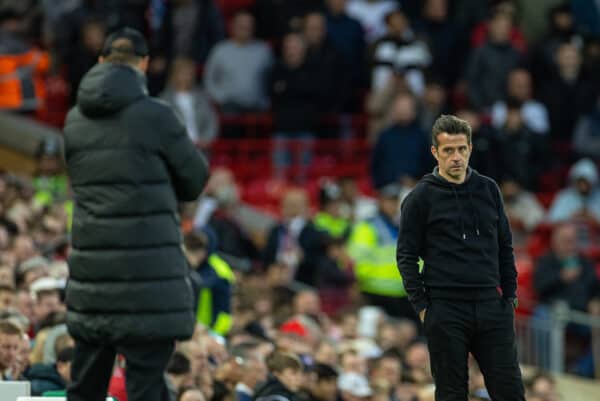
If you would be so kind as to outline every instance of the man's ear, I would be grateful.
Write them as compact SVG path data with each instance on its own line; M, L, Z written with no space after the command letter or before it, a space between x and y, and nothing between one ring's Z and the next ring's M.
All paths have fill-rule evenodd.
M149 57L147 56L143 58L142 58L137 67L145 73L147 72L149 64Z
M98 63L102 64L103 62L104 64L105 60L104 55L103 57L102 55L98 57Z
M435 159L438 160L437 149L433 144L431 147L431 152Z

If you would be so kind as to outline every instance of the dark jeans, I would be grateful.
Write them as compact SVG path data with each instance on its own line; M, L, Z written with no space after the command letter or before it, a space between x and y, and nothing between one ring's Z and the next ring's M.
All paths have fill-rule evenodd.
M466 301L455 299L431 299L427 309L424 324L424 329L428 342L432 371L436 384L435 401L468 401L468 353L472 353L477 362L484 377L487 389L493 401L524 401L524 388L518 363L515 336L513 307L498 294L498 298L475 301Z
M169 392L165 380L165 368L174 349L174 341L169 342L117 345L88 343L79 339L75 339L75 352L71 370L72 382L68 387L67 396L67 401L105 401L108 387L117 353L124 355L126 362L126 387L129 401L169 401Z

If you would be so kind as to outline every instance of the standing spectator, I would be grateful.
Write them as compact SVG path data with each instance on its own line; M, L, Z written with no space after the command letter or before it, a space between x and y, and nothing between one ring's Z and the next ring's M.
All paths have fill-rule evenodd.
M548 218L550 222L554 223L567 220L578 217L597 223L600 222L600 187L598 187L598 172L596 167L590 159L581 159L571 167L569 174L569 179L570 185L558 193L550 208Z
M18 326L11 322L6 320L0 320L0 381L15 379L13 376L13 368L15 367L23 333L21 329Z
M274 68L271 79L271 87L274 121L275 148L273 155L276 176L281 178L285 176L285 170L292 162L292 155L297 154L300 159L298 163L300 170L297 175L301 181L305 178L306 172L312 156L311 148L314 138L320 110L320 102L323 97L328 95L325 83L319 80L318 74L320 66L308 63L306 59L306 42L300 34L290 33L283 39L282 59Z
M69 347L58 352L56 364L37 364L32 366L27 375L27 380L31 382L31 392L33 396L41 396L48 391L56 391L65 390L67 386L71 381L71 367L74 351L74 347Z
M393 0L348 0L346 7L346 11L348 15L360 21L364 31L367 42L371 43L378 39L386 33L386 29L385 18L388 13L398 8L398 3Z
M108 37L98 64L87 73L80 84L76 107L69 112L64 132L67 168L75 200L72 235L72 250L69 257L70 276L67 288L67 326L76 343L73 364L73 381L68 391L69 400L104 401L116 353L124 354L127 364L128 397L130 401L167 400L168 394L163 373L174 347L174 340L189 338L194 331L193 297L181 244L177 202L195 200L204 187L208 174L208 163L189 139L183 126L169 106L148 96L143 77L149 63L148 48L143 36L133 29L123 28Z
M172 64L169 84L166 89L160 96L168 103L179 113L186 126L187 132L193 142L202 148L206 148L217 136L219 127L218 124L218 117L203 89L196 82L196 70L195 63L190 59L178 58Z
M536 135L529 131L524 124L523 118L521 113L522 105L520 101L515 99L508 99L507 114L506 121L498 136L498 152L500 156L500 169L503 173L511 176L524 188L535 191L537 188L537 182L541 174L544 170L544 166L547 155L544 145L544 138Z
M532 80L531 75L527 69L523 68L517 68L509 72L507 88L507 98L513 98L522 103L521 110L521 114L524 125L531 131L538 134L547 134L550 128L550 124L547 110L544 104L532 98ZM506 99L494 103L491 110L493 126L499 129L506 123L508 111L507 103Z
M206 62L204 74L204 82L207 91L214 101L227 113L236 113L256 111L266 109L269 104L266 88L268 72L272 64L272 52L266 44L253 38L254 30L254 17L246 11L237 11L231 22L231 38L217 44L211 51Z
M593 104L593 89L590 85L582 70L582 61L581 50L575 45L568 43L564 43L559 46L554 54L556 62L556 71L551 77L540 84L541 99L546 105L550 119L550 135L553 140L571 141L575 125L579 116L586 111L592 108L588 106Z
M423 95L420 100L419 111L419 117L421 129L425 132L429 132L437 118L446 111L447 107L446 103L447 97L446 90L441 80L431 76L426 79Z
M293 354L276 351L268 358L267 363L268 369L271 374L266 383L262 384L257 390L255 395L254 400L269 401L293 401L298 399L295 394L300 389L303 379L303 365L300 359Z
M581 117L578 122L575 129L573 141L573 149L577 154L579 156L593 158L596 162L600 161L600 96L596 100L596 105L592 112Z
M517 66L520 60L520 53L510 42L510 34L512 26L512 16L504 12L498 11L490 19L488 39L484 45L473 49L468 63L465 77L468 85L468 97L472 106L479 110L486 110L496 101L503 98L506 92L506 83L509 72Z
M355 19L349 16L345 11L347 0L326 0L327 10L327 36L331 43L342 56L350 72L352 88L363 88L365 85L365 72L366 58L364 32L359 22Z
M372 66L371 89L376 90L381 90L395 70L399 71L404 74L413 93L422 94L425 86L422 70L431 63L431 56L425 43L416 38L404 13L399 10L395 10L385 14L385 21L387 28L387 33L372 45Z
M380 188L388 184L398 182L404 175L414 179L420 177L430 166L430 156L428 152L428 145L426 135L418 125L415 100L410 93L401 93L395 99L392 111L393 125L381 132L373 150L371 164L371 177L376 188Z
M522 32L518 26L514 24L515 20L516 12L515 6L511 0L499 0L495 6L490 7L492 14L502 13L511 19L513 23L511 25L509 33L509 41L513 47L524 53L527 49L527 42ZM491 22L489 20L476 25L471 34L471 47L476 48L482 46L489 37L491 28Z
M347 64L341 54L336 50L327 37L327 23L324 14L320 12L310 12L304 17L303 32L307 47L306 56L307 63L312 64L315 73L313 78L322 86L324 94L320 100L319 104L320 108L323 112L339 112L347 102L349 96L350 84L350 77L348 73Z
M34 47L22 39L25 27L21 17L15 12L8 10L0 10L0 110L32 113L40 110L44 107L45 93L45 86L44 79L50 65L49 54Z
M564 224L556 227L553 232L550 252L539 259L535 267L533 284L542 304L549 305L557 301L566 301L570 308L582 311L587 311L588 303L592 298L597 282L592 261L579 253L577 247L577 227L572 224Z

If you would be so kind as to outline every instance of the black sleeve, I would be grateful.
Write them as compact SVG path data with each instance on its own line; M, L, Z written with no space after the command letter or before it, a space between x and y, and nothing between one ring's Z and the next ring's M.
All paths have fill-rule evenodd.
M517 274L512 243L512 235L509 222L505 212L503 201L498 185L494 185L494 190L496 194L499 218L498 227L499 264L500 284L504 298L516 298Z
M422 311L427 306L427 301L423 279L418 266L419 253L423 245L425 236L426 216L423 206L423 200L415 188L405 199L402 204L401 211L401 218L397 250L397 263L408 297L414 308L418 312Z
M179 201L193 201L200 195L208 179L209 173L208 162L199 149L197 149L187 134L185 127L179 120L172 109L167 109L160 119L164 118L161 125L167 132L163 140L161 154L167 165L175 192Z

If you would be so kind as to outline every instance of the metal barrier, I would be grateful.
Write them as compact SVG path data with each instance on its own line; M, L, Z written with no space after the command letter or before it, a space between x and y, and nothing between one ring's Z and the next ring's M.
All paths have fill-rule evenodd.
M596 369L596 377L600 372L600 318L586 313L570 309L566 302L558 302L548 308L548 313L535 314L530 317L518 317L515 321L516 342L519 353L520 363L549 370L556 373L564 373L566 364L566 338L569 325L579 325L590 329L592 351Z

